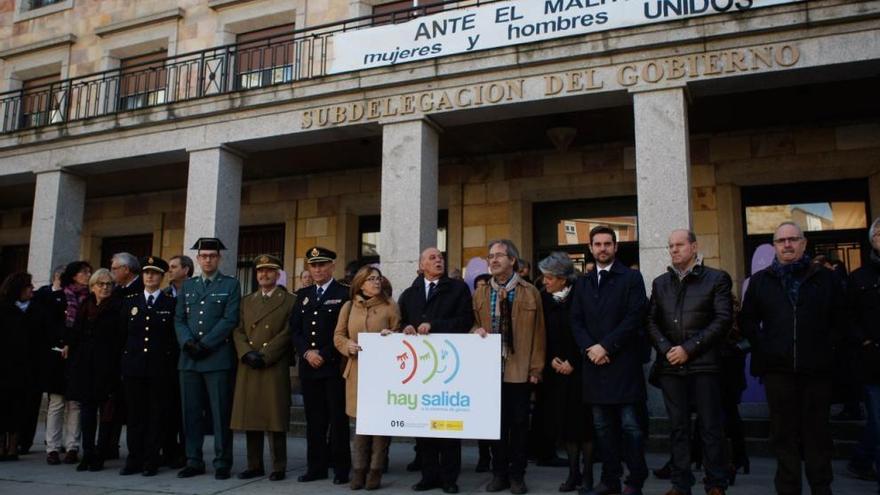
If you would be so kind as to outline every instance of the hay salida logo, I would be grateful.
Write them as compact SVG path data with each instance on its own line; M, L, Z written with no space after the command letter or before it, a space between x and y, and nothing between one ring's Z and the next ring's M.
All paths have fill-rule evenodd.
M454 382L460 374L462 366L460 353L454 344L447 339L443 339L441 346L436 346L428 339L415 340L416 346L408 339L403 339L401 352L395 354L395 366L400 374L401 390L387 390L386 401L389 406L404 407L411 410L419 408L469 408L471 404L471 397L454 388ZM442 385L444 389L431 393L420 393L411 391L414 384L427 384ZM416 344L422 352L417 351ZM449 390L444 386L450 385Z

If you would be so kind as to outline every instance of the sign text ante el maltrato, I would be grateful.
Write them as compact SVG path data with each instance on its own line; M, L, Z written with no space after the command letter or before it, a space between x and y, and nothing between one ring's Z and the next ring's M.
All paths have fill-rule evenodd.
M434 334L427 336L413 336L394 334L384 337L378 334L359 334L359 344L363 349L358 355L358 412L356 432L362 435L486 439L498 439L500 434L501 344L499 335L491 335L485 338L472 334Z
M512 0L475 7L450 10L431 15L417 17L412 21L340 33L334 36L333 58L328 73L338 73L392 65L407 62L558 38L717 14L745 12L757 8L800 2L805 0Z

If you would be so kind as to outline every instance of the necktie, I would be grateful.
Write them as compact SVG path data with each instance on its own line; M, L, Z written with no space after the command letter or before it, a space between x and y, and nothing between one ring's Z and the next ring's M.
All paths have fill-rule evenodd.
M154 296L152 295L150 295L147 300L147 304L148 306L152 306L154 301Z
M597 287L600 288L601 288L602 283L603 279L603 276L606 272L604 270L599 270L598 273L598 282Z
M436 283L432 281L429 285L426 299L430 299L434 294L436 289Z
M204 284L207 289L211 284L211 279L205 279Z
M317 298L320 299L322 298L324 291L325 290L321 287L318 287L317 290Z

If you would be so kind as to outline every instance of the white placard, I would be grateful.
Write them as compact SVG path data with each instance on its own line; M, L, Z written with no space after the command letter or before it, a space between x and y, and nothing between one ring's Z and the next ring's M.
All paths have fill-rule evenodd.
M396 334L383 337L374 333L362 333L357 337L363 350L358 354L358 396L356 430L358 434L392 436L485 439L498 439L500 435L501 343L499 335L490 335L485 339L473 334L434 334L427 336L411 336Z
M457 9L420 17L404 23L386 25L334 34L333 56L328 73L338 73L384 66L469 52L603 31L724 13L736 13L763 7L800 2L805 0L510 0L476 7Z

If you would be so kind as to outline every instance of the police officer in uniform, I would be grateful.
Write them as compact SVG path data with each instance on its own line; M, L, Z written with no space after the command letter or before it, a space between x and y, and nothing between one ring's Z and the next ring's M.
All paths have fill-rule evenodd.
M168 265L162 258L150 256L141 260L141 277L144 289L138 294L132 294L123 301L122 312L126 322L124 328L126 342L121 361L125 402L128 413L127 439L129 455L120 475L141 473L145 476L155 476L161 463L159 452L169 404L173 402L174 389L168 387L168 380L175 376L179 351L174 328L174 314L177 300L159 289Z
M292 336L296 354L300 359L299 369L307 426L307 470L297 481L306 482L327 478L331 457L335 473L333 484L348 484L351 461L349 441L349 421L345 411L345 385L340 366L342 358L334 346L333 337L341 307L349 298L349 288L335 281L332 277L337 253L322 247L308 249L305 256L314 284L299 291L297 300L290 322Z
M218 270L223 244L218 238L200 238L191 249L197 250L197 257L202 273L184 282L178 297L175 318L175 328L181 351L178 368L180 372L181 396L183 411L187 465L178 473L178 477L186 478L206 473L202 450L205 431L203 409L209 408L213 421L215 457L213 463L216 479L229 479L233 457L230 424L233 380L236 360L231 334L239 322L240 284L236 279L222 274Z

